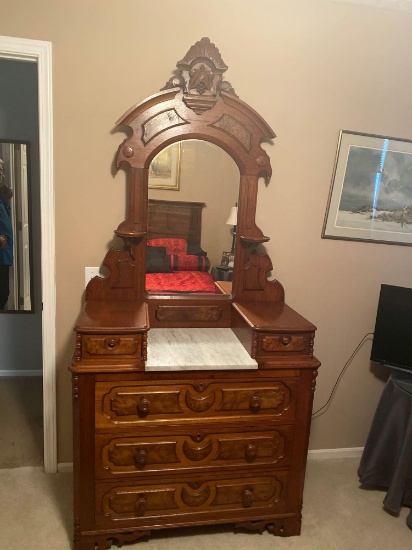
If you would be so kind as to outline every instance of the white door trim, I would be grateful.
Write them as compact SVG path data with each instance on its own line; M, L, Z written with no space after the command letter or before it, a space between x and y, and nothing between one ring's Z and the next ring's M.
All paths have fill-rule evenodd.
M46 473L57 473L56 401L56 332L55 328L56 308L55 265L55 225L54 202L53 159L52 59L52 46L51 42L0 36L0 58L37 62L38 71L39 115L40 194L41 206L41 246L42 296L43 304L42 327L43 383L44 458L44 466Z

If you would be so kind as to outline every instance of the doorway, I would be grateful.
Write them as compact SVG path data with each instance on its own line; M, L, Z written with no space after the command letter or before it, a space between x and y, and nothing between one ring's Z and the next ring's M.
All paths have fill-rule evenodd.
M54 201L53 170L52 85L51 43L42 41L15 38L11 37L0 37L0 59L30 62L37 68L38 88L38 136L39 148L38 161L39 165L40 209L41 252L40 256L41 286L42 301L38 308L41 321L42 376L43 408L44 466L46 473L53 473L57 471L56 418L55 318L56 310L55 288ZM6 316L9 320L7 324L15 325L15 319L23 315L7 313L1 316ZM13 326L7 330L14 331Z

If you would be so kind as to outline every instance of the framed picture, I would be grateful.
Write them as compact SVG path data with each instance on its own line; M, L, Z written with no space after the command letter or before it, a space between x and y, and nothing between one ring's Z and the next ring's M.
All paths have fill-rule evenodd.
M149 168L149 177L148 184L149 188L155 189L180 190L180 172L181 150L181 143L176 143L167 147L158 153L152 161Z
M403 245L412 245L412 141L394 138L347 131L342 130L340 133L336 158L322 235L323 238L354 240Z
M234 254L233 254L230 252L223 252L222 257L221 263L221 267L224 267L233 268L234 264Z

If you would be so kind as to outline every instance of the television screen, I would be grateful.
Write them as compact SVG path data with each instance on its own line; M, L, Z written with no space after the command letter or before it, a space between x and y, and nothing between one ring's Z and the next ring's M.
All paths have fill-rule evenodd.
M379 363L412 371L412 289L402 287L387 285L381 285L374 335L371 353L371 360Z

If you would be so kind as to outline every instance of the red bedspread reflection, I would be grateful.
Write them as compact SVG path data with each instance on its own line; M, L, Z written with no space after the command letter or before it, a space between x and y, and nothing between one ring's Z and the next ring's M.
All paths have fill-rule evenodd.
M153 294L180 293L198 292L201 293L216 293L216 288L212 276L208 272L188 271L186 271L168 273L146 273L146 289L148 293Z

